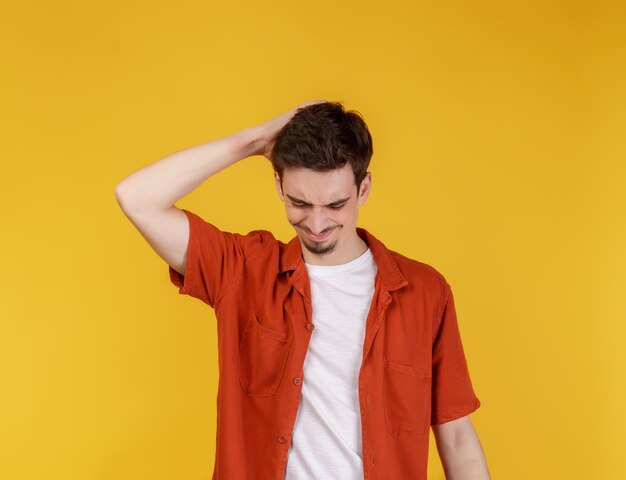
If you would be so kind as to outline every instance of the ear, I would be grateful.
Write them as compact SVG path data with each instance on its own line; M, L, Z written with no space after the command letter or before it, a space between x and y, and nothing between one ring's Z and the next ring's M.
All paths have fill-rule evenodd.
M357 200L359 205L364 204L368 197L370 192L371 186L372 177L371 172L367 172L361 183L360 188L360 192Z
M274 176L276 188L278 194L281 201L284 201L284 196L282 190L281 181L278 172L274 171Z

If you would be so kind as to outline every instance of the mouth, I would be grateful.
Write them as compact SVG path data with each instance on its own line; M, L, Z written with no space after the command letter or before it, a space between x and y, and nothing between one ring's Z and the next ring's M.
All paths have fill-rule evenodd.
M306 235L311 239L315 241L320 241L324 240L330 236L334 229L334 228L322 235L315 235L309 232L305 231Z

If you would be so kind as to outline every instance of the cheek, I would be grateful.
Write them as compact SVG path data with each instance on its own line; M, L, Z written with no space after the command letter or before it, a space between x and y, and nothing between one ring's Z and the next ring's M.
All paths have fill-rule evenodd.
M307 215L303 212L287 210L286 213L287 218L289 222L293 224L298 223L305 219Z
M345 223L348 223L355 222L358 212L358 208L353 208L341 213L342 218Z

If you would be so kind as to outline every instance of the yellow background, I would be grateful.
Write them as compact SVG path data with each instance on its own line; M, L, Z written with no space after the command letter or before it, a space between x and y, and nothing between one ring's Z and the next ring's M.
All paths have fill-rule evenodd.
M114 198L114 188L124 176L173 152L260 123L310 99L338 100L363 114L374 138L372 193L358 220L393 249L437 268L453 286L468 365L482 407L472 415L493 479L626 479L625 405L626 181L626 38L623 2L526 1L376 2L323 0L314 2L3 2L0 17L2 267L0 353L0 478L10 480L209 479L213 470L217 371L215 313L200 301L179 295L167 276L167 267L124 215ZM257 155L224 170L177 203L226 230L242 232L264 227L286 242L295 234L275 193L269 161ZM428 478L444 479L432 434Z

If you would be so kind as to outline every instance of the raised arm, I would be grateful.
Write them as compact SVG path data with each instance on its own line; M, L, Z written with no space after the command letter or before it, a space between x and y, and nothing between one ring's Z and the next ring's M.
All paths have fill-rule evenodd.
M198 187L208 178L227 167L246 157L259 154L269 157L275 136L296 112L298 108L321 101L308 101L264 123L215 140L178 151L158 161L148 165L128 175L116 186L115 193L116 199L126 215L160 257L183 276L185 272L185 263L189 234L189 223L185 213L174 205L180 199Z
M257 154L259 143L256 129L246 129L234 134L176 152L125 177L116 187L115 196L122 210L158 255L177 271L184 276L186 252L189 238L189 224L185 213L174 205L176 201L190 193L212 175L246 157Z

